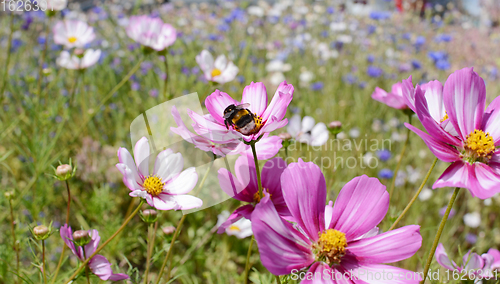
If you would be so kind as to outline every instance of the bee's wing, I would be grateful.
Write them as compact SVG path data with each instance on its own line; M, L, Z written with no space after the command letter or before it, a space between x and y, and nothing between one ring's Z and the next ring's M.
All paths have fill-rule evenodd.
M243 103L245 104L241 104L236 107L239 109L245 109L251 106L250 105L249 103Z
M226 119L230 117L233 112L229 112L225 114L224 114L223 118Z

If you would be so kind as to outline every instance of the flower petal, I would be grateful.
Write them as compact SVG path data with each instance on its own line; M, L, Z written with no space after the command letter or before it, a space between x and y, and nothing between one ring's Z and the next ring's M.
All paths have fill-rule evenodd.
M450 260L444 248L443 244L439 243L439 244L435 252L435 256L436 260L440 265L449 270L453 270L458 269L460 268L456 265L456 263Z
M437 158L445 162L452 162L456 161L460 159L460 154L457 149L441 141L436 139L432 136L411 125L412 124L405 123L404 125L411 130L421 138L422 138L429 149Z
M133 177L136 181L140 181L141 180L137 171L137 167L132 156L128 150L126 148L120 147L117 153L118 159L119 159L119 163L123 164L128 167L131 171Z
M422 85L421 88L425 93L425 97L427 104L430 116L439 124L446 114L444 106L443 95L443 86L441 82L437 80L434 80Z
M474 131L476 129L480 129L482 122L482 118L485 108L486 92L484 80L471 68L465 68L454 72L454 73L449 76L444 86L444 102L449 118L462 139L465 140L467 135Z
M262 115L266 109L268 101L266 88L264 84L260 82L255 83L251 82L252 83L244 88L241 103L248 103L251 105L247 108L253 113L258 116L262 117Z
M246 202L253 202L253 194L244 189L247 188L230 172L226 168L221 168L218 172L218 176L219 184L222 190L231 197L238 200Z
M93 274L97 276L102 280L118 281L121 280L129 279L129 276L125 274L113 274L113 272L111 268L111 264L109 262L104 256L100 255L95 255L89 262L89 267Z
M136 176L133 171L124 164L120 163L116 165L117 169L122 173L123 177L123 179L122 179L124 183L129 189L133 191L142 189L140 185L137 183L142 183L141 179L137 180L136 181ZM134 164L134 168L135 170L135 166Z
M71 227L67 224L63 225L65 226L60 227L60 235L63 240L65 243L71 250L75 256L77 256L80 260L84 260L83 257L83 251L81 247L75 247L74 243L73 242L73 238L72 234L73 234Z
M415 254L422 245L422 238L419 231L421 226L414 225L410 225L380 234L373 237L366 238L349 243L347 249L349 253L353 254L356 259L360 262L367 263L391 263L403 260L409 258Z
M240 104L226 93L217 90L205 99L205 105L207 109L212 116L219 124L224 125L224 110L230 105L236 105Z
M168 193L174 195L185 194L189 192L196 186L198 179L198 175L194 167L190 167L174 177L170 181L166 183L164 188L166 189Z
M262 183L262 187L268 190L271 195L272 200L280 216L292 216L286 204L284 199L281 185L280 178L283 172L287 167L286 163L281 157L277 157L266 162L262 169L262 175L261 173Z
M308 266L314 262L314 256L310 248L311 244L304 236L287 222L280 218L273 204L269 199L269 195L266 195L256 206L251 218L252 224L252 230L258 245L262 264L272 273L276 275L281 275L290 274L293 269L301 269Z
M324 231L324 214L326 199L326 183L323 174L318 166L311 162L305 163L300 157L298 163L291 163L283 172L281 176L281 186L284 190L283 193L285 201L294 219L297 223L307 234L314 241L318 241L318 233Z
M307 132L312 130L315 125L315 121L313 117L307 116L305 116L302 120L301 127L301 131L303 132Z
M212 71L214 66L214 59L212 55L209 51L205 50L203 50L200 54L196 56L196 61L204 73L208 73Z
M460 160L453 163L449 166L433 185L433 189L445 187L458 187L467 188L470 183L470 178L472 170L473 172L472 166Z
M389 196L385 186L381 184L377 178L371 178L364 175L355 178L348 182L341 190L335 202L333 210L332 221L329 227L344 233L348 241L352 240L366 233L379 224L386 214L389 206Z
M493 138L495 142L495 146L500 146L500 127L498 127L500 124L500 96L495 98L491 104L487 108L483 117L483 123L482 128L486 132L490 134Z
M93 254L99 245L100 241L100 237L98 231L94 229L89 231L91 238L90 242L84 246L85 252L85 254L87 257Z
M339 283L335 279L335 270L330 267L324 262L315 262L308 270L305 275L303 280L299 283L304 284L334 284Z
M182 171L184 165L183 162L183 156L179 153L174 154L171 149L166 149L158 154L155 161L154 174L158 177L162 178L162 182L167 182Z
M139 173L142 177L146 177L149 176L149 162L150 150L148 140L146 137L142 137L135 145L134 150L134 155L137 168Z
M284 80L278 87L276 92L271 101L269 105L266 109L262 116L263 121L267 121L271 116L275 116L277 121L281 121L284 117L287 109L293 97L294 88L292 84L288 84Z
M160 193L157 197L153 197L154 207L160 210L187 210L200 207L204 204L202 200L196 197L189 195L171 195L164 193Z
M236 209L219 227L217 233L220 234L224 233L228 227L229 227L234 223L238 221L243 218L249 219L250 221L252 213L254 210L254 206L249 204L247 204Z
M288 124L287 127L287 131L291 136L295 138L299 133L301 130L301 119L300 115L296 114L294 114L290 119Z
M472 195L481 199L485 199L489 198L493 196L500 191L500 176L489 166L485 164L477 162L473 164L474 178L475 179L471 179L471 183L468 188L470 190Z
M422 280L421 273L419 273L396 267L387 265L364 263L359 263L354 260L351 260L346 257L342 259L342 266L351 273L351 277L355 283L364 284L368 283L373 284L385 284L389 283L394 284L418 284Z

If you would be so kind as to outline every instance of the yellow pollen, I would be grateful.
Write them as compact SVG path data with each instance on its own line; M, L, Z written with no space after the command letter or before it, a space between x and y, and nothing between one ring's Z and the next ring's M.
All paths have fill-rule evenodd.
M491 137L489 133L486 133L481 130L475 130L468 135L467 135L464 147L467 150L475 154L476 158L481 158L488 157L488 159L495 150L495 146L493 138Z
M259 192L256 192L254 195L254 202L259 203L261 199L260 194L259 196ZM270 195L270 199L272 199L272 194L268 194Z
M161 178L154 176L150 176L148 177L147 177L143 184L143 188L150 194L153 196L158 196L163 190L164 183Z
M445 115L441 120L440 122L443 122L449 118L446 112Z
M347 241L344 233L341 232L334 229L329 229L323 232L319 232L319 238L317 244L314 245L319 260L324 261L330 265L335 264L339 264L342 258L345 254L347 245Z
M68 38L68 41L71 43L73 43L77 41L77 38L73 36L72 36Z
M236 231L241 231L241 230L238 226L232 225L229 227L229 230Z
M211 75L213 77L215 77L221 75L222 71L216 68L212 70Z

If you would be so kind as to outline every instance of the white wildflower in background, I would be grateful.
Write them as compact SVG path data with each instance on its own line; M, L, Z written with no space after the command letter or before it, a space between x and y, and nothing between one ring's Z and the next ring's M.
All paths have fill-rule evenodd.
M476 228L480 226L481 222L481 217L479 213L477 212L471 212L473 213L469 213L465 214L463 218L464 222L465 225L471 228Z

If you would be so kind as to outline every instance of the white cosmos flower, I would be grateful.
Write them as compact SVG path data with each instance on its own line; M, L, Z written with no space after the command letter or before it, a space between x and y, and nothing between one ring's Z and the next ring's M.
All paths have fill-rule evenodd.
M233 235L240 239L242 239L250 236L253 234L251 225L251 221L245 218L243 218L227 227L225 231L227 235ZM224 211L218 215L218 219L216 227L218 228L221 225L229 218L230 214L228 211Z
M140 16L130 16L126 30L127 36L142 45L158 51L162 51L176 42L177 34L175 28L169 24L165 23L159 18L144 15Z
M226 55L219 55L215 60L210 52L204 49L200 54L196 56L196 60L200 67L204 73L205 77L208 81L211 81L223 84L234 80L239 70L237 66L235 66L233 62L227 60Z
M57 65L67 69L86 69L95 64L99 59L101 54L101 50L88 49L81 55L74 55L76 54L71 55L68 51L62 51L60 55L56 61Z
M295 114L289 121L287 128L287 132L297 141L313 146L320 146L325 144L328 140L329 136L329 132L325 124L321 122L316 125L313 117L305 116L302 120L299 114Z
M275 72L269 78L272 85L277 86L282 82L286 80L286 79L283 73L281 72Z
M88 26L85 22L77 20L65 20L57 22L53 29L54 38L54 42L57 44L63 45L67 48L75 48L73 47L82 48L87 44L88 44L95 38L95 34L92 27Z
M432 190L428 188L424 188L420 193L419 196L418 196L421 201L425 201L430 199L432 197L433 193L433 191Z
M187 194L194 188L198 180L198 176L194 167L191 167L183 171L184 164L182 155L179 153L174 154L171 149L164 150L158 154L155 161L153 171L149 170L150 151L148 139L144 136L136 144L134 148L134 159L126 148L119 148L118 153L119 162L116 166L123 176L123 182L131 191L129 195L133 197L139 197L145 199L149 205L159 210L186 210L201 207L203 203L201 199Z
M50 11L60 11L66 8L67 6L67 0L45 0L47 4L47 10Z
M477 212L471 212L473 213L469 213L465 214L463 218L465 225L471 228L476 228L480 226L481 222L481 217L479 213Z
M283 72L290 71L291 69L291 65L289 64L287 64L282 61L278 59L277 59L270 61L266 66L266 71L269 72Z

